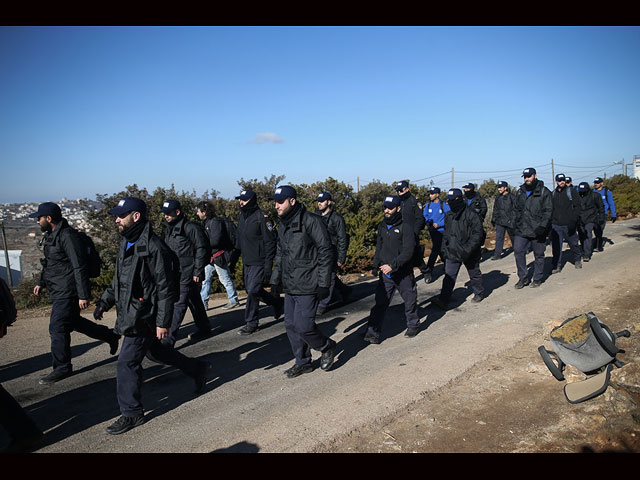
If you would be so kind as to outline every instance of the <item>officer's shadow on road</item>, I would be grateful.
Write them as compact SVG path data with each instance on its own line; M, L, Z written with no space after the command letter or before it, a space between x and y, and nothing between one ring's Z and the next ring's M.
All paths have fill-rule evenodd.
M640 241L640 225L634 225L630 227L633 230L639 231L638 233L624 234L621 236L627 237L634 238L639 241Z

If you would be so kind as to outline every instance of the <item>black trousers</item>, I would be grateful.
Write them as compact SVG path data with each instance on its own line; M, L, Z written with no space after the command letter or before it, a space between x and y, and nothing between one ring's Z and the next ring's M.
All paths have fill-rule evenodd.
M211 327L200 294L200 287L193 281L188 284L180 284L179 297L178 301L174 303L174 309L172 322L166 342L174 345L178 338L178 332L186 314L187 307L191 311L195 324L199 331L204 332L211 332Z
M581 252L577 230L570 230L568 226L558 225L552 225L551 237L552 249L552 267L555 268L561 265L561 260L563 244L566 239L574 256L574 262L581 262Z
M603 235L606 224L606 220L601 223L594 224L594 231L595 239L593 249L602 250L604 245L604 239Z
M330 286L329 287L329 296L319 302L318 307L327 308L330 304L336 288L344 298L345 293L348 288L337 276L337 272L333 271L331 274Z
M534 272L532 278L535 281L541 281L544 275L544 264L546 244L546 239L540 240L533 238L520 237L516 235L514 238L514 253L518 277L521 280L527 277L528 273L526 258L529 248L531 248L534 254Z
M503 249L504 244L505 234L508 234L513 246L514 240L512 231L508 228L504 226L500 225L496 225L496 241L494 253L494 256L501 256Z
M440 299L446 302L450 299L455 286L457 276L462 265L464 265L467 270L469 276L472 289L475 294L484 294L484 289L479 262L460 263L451 261L447 259L445 262L445 274L440 295Z
M279 300L273 295L265 290L262 285L265 273L263 265L245 265L243 273L244 280L247 297L245 308L245 321L247 326L255 328L259 325L259 301L272 306L276 304Z
M295 363L300 366L310 364L311 362L311 349L322 351L326 349L331 343L330 339L323 334L315 322L315 318L318 305L318 301L315 295L293 295L285 294L284 301L285 328L295 359Z
M117 362L117 398L122 415L132 417L143 415L144 411L141 399L141 388L143 381L143 371L142 362L147 353L151 354L154 359L162 363L176 367L188 376L195 378L198 372L199 361L184 355L176 350L172 346L162 343L154 336L124 336Z
M71 351L71 332L76 331L94 339L100 340L106 342L110 342L120 338L115 332L106 326L100 325L81 316L78 297L72 297L68 298L53 300L49 328L51 343L52 365L54 370L62 372L72 372Z
M391 279L387 275L380 273L375 295L375 304L371 310L368 322L368 333L372 333L377 336L380 334L385 314L394 295L397 290L404 302L405 315L407 327L418 327L419 323L419 319L417 311L417 290L415 278L412 270L404 275L392 275Z
M582 254L583 258L590 259L592 255L594 246L594 230L597 224L593 223L587 223L582 226L579 231L579 236L582 249Z
M429 230L432 242L432 248L426 265L428 272L432 272L436 261L441 252L443 235L443 232L436 230Z

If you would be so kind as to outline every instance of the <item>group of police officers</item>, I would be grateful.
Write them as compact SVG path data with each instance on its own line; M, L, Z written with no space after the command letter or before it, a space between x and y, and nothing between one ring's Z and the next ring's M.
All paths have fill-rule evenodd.
M241 211L236 224L226 226L209 202L200 202L195 209L201 224L188 220L178 200L166 199L161 209L167 229L163 240L153 232L144 200L133 197L122 198L108 213L113 216L121 237L113 280L97 302L92 316L98 322L109 309L116 307L117 317L113 330L81 317L80 312L89 306L90 295L86 245L62 216L58 204L43 202L33 214L45 234L43 270L33 292L38 296L46 287L52 301L50 330L53 371L40 380L41 385L54 383L72 375L70 333L74 330L109 344L112 356L120 349L117 362L117 397L122 415L105 430L111 434L123 433L145 422L141 394L143 358L175 367L194 379L196 394L204 390L211 364L179 353L174 347L187 309L191 309L196 331L188 337L192 342L213 335L206 310L214 270L228 293L227 310L238 306L238 296L230 274L235 263L234 252L241 254L246 298L241 335L251 335L259 329L259 302L270 305L276 320L282 316L295 361L284 373L289 379L313 371L311 350L320 351L320 369L327 371L333 366L337 344L316 326L316 317L326 312L337 292L346 303L351 289L342 283L337 274L345 263L349 239L344 218L335 209L331 194L323 191L317 198L317 209L312 213L300 202L293 186L278 186L272 197L278 216L278 226L259 205L255 191L243 190L237 197ZM473 184L448 190L445 202L438 187L432 187L423 207L410 192L408 181L401 181L383 203L384 217L377 230L373 272L378 280L364 338L365 342L379 344L385 313L396 290L403 299L407 328L404 336L411 338L419 333L417 290L414 268L418 268L427 284L435 281L434 267L439 256L445 264L441 292L430 300L436 307L447 309L462 264L468 271L474 302L483 301L485 293L480 266L486 234L483 224L489 208ZM496 230L496 245L492 260L502 258L505 234L510 235L518 274L516 289L539 286L543 281L545 249L549 237L552 245L552 274L560 272L563 241L569 243L575 268L590 260L593 252L603 250L603 233L608 212L616 220L614 199L601 178L595 178L593 190L586 181L573 188L570 177L556 174L556 188L551 192L537 176L534 167L523 170L524 183L513 193L506 182L499 182L491 220ZM418 235L426 227L433 246L426 263ZM535 257L533 273L530 279L525 258L530 250Z

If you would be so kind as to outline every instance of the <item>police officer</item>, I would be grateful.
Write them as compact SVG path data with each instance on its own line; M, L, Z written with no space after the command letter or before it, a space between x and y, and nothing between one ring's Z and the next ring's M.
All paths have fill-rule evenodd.
M417 290L412 261L415 249L415 237L412 225L404 222L401 210L401 199L397 196L388 196L383 203L384 218L377 228L376 248L373 261L373 273L379 276L375 297L375 304L371 310L364 341L377 345L380 341L380 335L385 313L397 289L404 301L407 329L404 336L411 338L416 336L419 330L419 318L417 312Z
M573 185L572 181L572 177L568 176L565 175L565 181L566 187L571 188L572 190L577 192L578 191L578 187Z
M483 241L485 235L480 216L467 202L463 193L460 189L454 188L449 190L447 198L450 209L445 216L445 228L443 242L443 252L445 259L445 275L440 295L432 299L432 303L442 309L446 309L450 300L460 268L463 264L467 270L474 295L471 301L475 303L483 301L484 295L484 288L480 264Z
M334 292L336 288L340 291L343 302L347 301L351 290L340 280L337 274L338 269L343 267L346 260L346 256L349 242L349 238L346 229L346 223L342 215L335 211L331 194L328 192L321 192L316 199L317 205L316 214L320 215L326 224L332 246L334 256L334 260L331 277L330 292L328 297L319 302L317 314L321 315L325 313L331 301Z
M538 179L535 168L525 168L522 175L524 182L516 192L514 204L514 255L519 279L515 286L516 290L528 285L536 287L541 285L544 272L544 261L547 237L550 229L553 206L552 194L542 181ZM526 255L531 247L534 255L534 272L532 278L529 280L526 259Z
M433 282L433 269L438 256L441 255L442 239L445 226L444 220L446 212L450 210L448 203L440 201L440 195L441 191L439 187L431 187L429 190L429 201L424 207L423 214L425 221L432 243L431 253L426 264L427 271L424 275L424 281L428 284Z
M251 190L244 190L235 198L239 201L241 213L238 220L236 249L240 250L242 256L244 281L247 298L245 308L245 319L246 325L237 332L242 335L249 335L258 330L259 320L258 314L260 301L272 306L275 320L281 317L283 310L283 301L279 296L275 296L264 289L262 285L264 281L270 281L276 249L276 239L273 222L265 212L258 206L256 193Z
M484 222L488 209L485 199L475 191L475 186L473 183L469 183L463 186L463 190L467 203L471 208L474 211L480 216L482 222Z
M426 227L426 222L421 209L418 204L417 200L410 192L408 181L403 180L396 183L395 189L401 201L401 211L404 223L412 225L415 237L414 258L414 266L418 268L422 274L426 275L428 272L428 268L424 261L424 248L420 244L419 238L420 232Z
M212 333L208 317L200 296L200 283L204 278L204 270L210 259L210 248L206 234L201 226L187 219L178 200L168 199L162 204L161 211L164 215L164 222L166 229L164 241L167 245L177 256L180 267L180 276L179 297L174 306L172 323L168 337L162 341L173 346L178 339L178 331L184 319L188 307L191 311L197 331L189 336L189 340L197 340L210 337Z
M551 237L552 249L552 274L559 273L563 266L561 262L562 249L565 238L569 245L574 257L574 264L575 268L582 268L581 257L581 252L577 230L580 214L581 204L579 195L572 188L567 187L564 174L560 173L555 176L556 186L552 195L553 204Z
M593 232L597 225L601 224L605 217L604 205L600 194L591 190L588 182L581 182L578 187L578 191L581 201L579 228L579 234L582 247L582 258L584 262L589 262L593 252Z
M215 272L226 291L228 299L228 304L222 307L225 311L239 306L238 295L230 273L228 260L232 251L235 247L232 243L224 221L220 218L216 216L214 207L210 202L202 201L197 204L196 212L203 224L208 237L212 255L210 261L205 267L205 278L202 284L202 288L200 294L206 310L208 307L212 280Z
M334 362L336 343L321 332L315 322L318 302L328 297L334 257L331 242L325 223L318 215L308 212L302 203L297 201L297 192L293 187L287 185L276 188L273 198L280 221L278 232L277 252L270 282L274 289L282 288L285 294L284 301L285 327L295 358L295 364L284 372L289 379L313 371L311 349L322 352L320 366L322 370L329 370Z
M499 260L502 256L505 234L508 233L512 244L514 240L513 227L514 220L513 215L514 196L510 191L508 183L504 181L498 181L497 188L499 193L494 202L494 204L491 221L496 230L496 241L494 253L492 260Z
M47 288L52 304L49 328L53 369L51 373L40 379L39 384L51 384L72 375L71 332L76 331L95 339L103 341L110 345L110 354L115 354L118 348L119 336L106 326L99 325L81 316L80 312L88 307L91 295L87 262L87 253L76 230L70 227L66 219L62 217L61 209L57 204L50 202L40 204L37 211L28 216L36 219L41 229L45 234L43 241L45 258L41 261L43 268L40 278L36 283L33 293L38 296Z
M112 283L105 291L98 302L93 316L97 320L102 319L103 313L115 305L117 313L115 331L124 337L117 364L117 397L122 416L105 430L110 434L120 434L144 423L145 419L141 396L143 377L142 361L147 353L160 362L176 367L195 380L196 393L201 393L205 387L207 371L211 368L209 364L186 356L161 341L168 336L173 317L173 306L179 295L179 269L176 263L175 256L166 244L155 234L147 217L147 207L143 199L128 197L120 200L117 206L109 210L109 214L115 215L115 222L122 237L116 261L115 272Z
M604 206L604 217L599 225L597 224L594 231L596 239L596 243L594 251L601 252L603 251L604 241L603 233L606 225L606 220L609 212L611 212L611 220L613 224L617 219L617 214L612 192L607 187L603 185L603 180L600 176L593 180L594 186L593 191L594 191L601 195Z

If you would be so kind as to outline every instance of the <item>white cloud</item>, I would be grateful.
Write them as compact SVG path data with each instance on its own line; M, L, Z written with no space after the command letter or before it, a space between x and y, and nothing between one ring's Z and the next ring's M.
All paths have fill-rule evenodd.
M247 142L253 144L274 143L282 143L285 141L275 133L266 132L264 133L257 133L253 141Z

